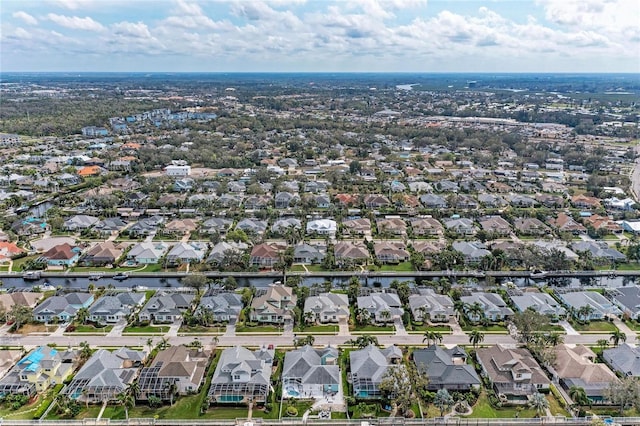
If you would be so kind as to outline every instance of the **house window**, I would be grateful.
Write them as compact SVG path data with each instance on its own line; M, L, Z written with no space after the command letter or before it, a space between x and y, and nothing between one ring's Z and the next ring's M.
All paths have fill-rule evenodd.
M233 378L233 380L240 380L240 375L234 375Z
M522 376L522 374L521 373L517 373L516 376L516 378L521 378Z

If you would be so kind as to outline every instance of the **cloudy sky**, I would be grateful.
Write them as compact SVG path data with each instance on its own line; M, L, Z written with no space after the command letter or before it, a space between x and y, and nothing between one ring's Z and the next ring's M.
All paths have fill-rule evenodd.
M271 0L0 0L0 71L231 71L248 72L271 71L391 72L640 72L640 0Z

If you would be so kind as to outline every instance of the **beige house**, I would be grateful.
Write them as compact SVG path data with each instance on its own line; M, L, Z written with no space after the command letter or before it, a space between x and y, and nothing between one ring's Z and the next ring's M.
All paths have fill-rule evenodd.
M291 319L291 311L296 305L297 297L293 292L293 288L278 284L272 284L267 288L265 293L257 296L253 300L251 304L251 321L256 321L264 323L273 323L280 324Z

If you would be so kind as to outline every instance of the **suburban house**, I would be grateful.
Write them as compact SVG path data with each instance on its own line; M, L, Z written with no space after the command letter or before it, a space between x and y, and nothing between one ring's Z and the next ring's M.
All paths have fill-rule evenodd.
M368 208L379 208L387 206L391 204L389 200L386 196L377 194L368 194L364 196L363 201L364 205Z
M400 241L379 241L374 243L374 253L377 260L382 263L387 264L396 264L408 261L410 257L410 253L405 248L405 244Z
M272 268L281 260L280 252L285 248L281 245L278 244L262 243L254 246L251 251L249 261L250 265L262 268Z
M499 216L490 216L479 220L479 224L484 231L494 235L503 236L508 236L511 232L511 228L510 224L506 220Z
M64 221L62 229L68 231L74 232L88 229L95 225L99 220L99 218L93 216L83 215L76 215L69 218Z
M514 227L517 233L523 235L528 235L541 236L546 235L551 233L551 228L536 218L514 218Z
M317 264L321 263L324 259L326 255L326 246L318 244L311 245L303 242L294 246L293 255L293 259L294 263L313 264Z
M38 322L50 323L55 318L62 322L67 322L74 317L77 311L82 308L87 308L94 302L94 296L89 293L69 293L62 296L53 296L45 300L36 307L33 311L34 320Z
M409 295L409 304L414 320L419 321L424 321L428 320L432 322L448 322L451 317L454 313L453 302L451 298L447 295L442 295L438 294L431 288L418 288L419 293Z
M466 305L465 313L470 320L477 321L484 317L492 321L501 321L513 315L513 311L509 308L500 295L495 293L481 292L475 292L468 296L463 296L459 299ZM483 314L481 315L469 311L469 307L477 303L483 308Z
M447 208L448 204L445 198L439 195L433 194L425 194L420 197L420 201L426 208L437 209Z
M362 242L355 243L344 241L339 241L334 246L334 253L336 264L340 265L349 264L366 264L370 258L368 248Z
M389 217L385 218L377 219L377 227L378 235L382 236L386 235L393 236L405 236L407 233L407 226L406 222L402 219L398 217Z
M342 221L341 225L342 225L343 234L348 235L371 235L371 221L367 218L357 218L355 219L350 219Z
M459 252L463 255L465 263L471 264L474 263L479 263L485 257L492 253L488 250L487 251L485 244L478 241L473 242L463 241L455 241L452 245L453 249Z
M16 349L0 349L0 378L4 377L15 365L23 356L23 351ZM0 387L0 393L8 393L3 391ZM0 384L3 381L0 379Z
M35 307L40 299L43 297L43 293L35 292L23 291L13 291L15 292L0 293L0 310L4 310L6 312L10 312L14 305L20 306Z
M457 346L450 349L443 349L436 345L432 345L426 348L413 350L412 358L418 369L429 377L429 381L427 389L433 391L440 389L446 389L449 391L467 391L473 388L480 388L481 381L472 365L467 364L467 354L461 347Z
M459 235L466 236L471 236L476 234L477 228L474 223L472 219L464 218L459 218L455 219L451 219L444 222L445 228Z
M595 353L590 349L582 345L578 345L574 347L570 347L565 344L554 346L555 360L550 371L555 379L558 380L562 387L567 391L573 386L579 387L584 389L588 398L594 402L603 402L604 398L603 393L609 387L611 383L619 381L615 373L608 368L605 364L599 363L595 363L596 357Z
M314 220L307 221L306 230L307 235L311 235L315 234L318 235L334 237L337 231L337 223L335 220L327 219L318 219Z
M304 317L305 321L312 314L314 322L327 323L338 323L341 317L348 320L350 314L349 307L348 298L346 294L328 293L322 293L316 296L310 296L305 300L304 311Z
M414 237L415 236L438 236L443 235L444 231L444 227L437 219L430 217L424 218L412 218L410 222Z
M156 215L156 216L147 217L140 220L129 227L126 231L130 237L135 238L142 236L147 236L156 233L162 223L164 223L164 217Z
M231 292L222 292L215 295L207 296L203 296L195 313L199 314L205 310L211 314L210 322L225 322L238 317L243 306L241 295Z
M89 309L89 320L101 324L113 324L122 320L126 320L133 311L143 305L146 297L145 293L127 292L120 292L114 295L105 295L98 299Z
M87 251L85 253L79 262L84 265L98 266L102 266L110 264L113 265L123 254L126 245L120 244L115 244L111 241L105 241L96 244Z
M206 262L214 265L223 265L227 261L233 258L241 257L244 252L248 247L247 243L237 242L229 242L221 241L212 247L208 257L207 256Z
M114 232L118 232L124 228L125 228L127 224L119 218L115 217L116 218L106 218L98 222L94 225L93 230L103 235L108 236Z
M189 293L180 293L176 292L168 293L160 292L152 296L140 312L138 316L140 321L146 322L165 323L170 323L182 318L182 312L190 308L195 296Z
M357 398L381 398L381 393L379 386L389 367L397 367L401 364L403 355L401 350L397 347L393 345L381 350L376 346L371 344L363 349L349 352L350 371L348 378L352 384L353 390L353 395Z
M31 396L46 390L51 386L58 384L62 384L65 379L70 376L74 369L78 354L77 351L67 350L61 351L52 347L46 346L40 346L30 352L16 363L0 381L0 395L13 394L19 394Z
M173 246L166 256L167 262L171 264L200 263L203 260L208 250L208 246L205 242L193 241L187 242L180 242Z
M614 370L625 376L640 377L640 347L632 346L627 343L624 343L616 347L603 350L602 356L606 363Z
M158 264L169 248L168 244L163 242L145 241L136 244L127 252L126 259L139 265Z
M180 236L188 234L194 231L198 228L198 222L193 219L185 218L187 219L175 219L165 224L165 225L162 229L162 233L166 235L175 235Z
M256 321L264 323L272 323L281 324L286 321L291 319L291 311L296 305L297 297L293 292L293 288L278 284L272 284L261 294L255 296L252 301L251 306L251 313L250 317L251 321Z
M559 213L556 219L552 218L548 220L548 223L559 231L562 232L569 232L575 234L585 233L587 232L586 228L575 220L570 216L565 213Z
M541 292L526 292L516 295L511 295L509 296L515 307L518 311L523 312L530 308L553 319L563 318L566 314L566 309L552 297L549 294Z
M548 389L551 382L528 350L524 348L507 348L499 344L494 346L478 348L476 352L478 361L481 367L483 375L489 379L493 388L498 396L503 395L509 403L525 404L531 395L543 389Z
M266 231L268 222L252 218L244 218L237 223L236 228L238 230L243 230L247 235L251 236L255 235L256 236L262 235Z
M10 261L13 257L26 252L22 248L18 247L15 243L4 241L0 241L0 263L4 263ZM0 233L1 236L1 230Z
M171 400L170 392L172 385L175 385L175 392L182 395L198 391L204 380L206 370L210 357L210 352L187 348L182 345L169 347L159 352L149 366L141 369L138 381L139 388L136 398L140 400L146 400L153 395L165 401Z
M296 218L292 217L287 218L282 218L278 219L272 224L271 229L272 234L282 236L286 236L289 231L301 229L302 225L300 220Z
M40 256L40 259L48 265L46 266L54 266L71 267L77 262L80 256L81 249L73 246L67 243L62 243L64 244L57 245L48 250Z
M225 235L232 225L233 221L229 219L223 218L214 218L216 217L205 220L201 225L201 232L211 235L214 234Z
M636 286L620 287L611 289L608 291L608 295L615 304L621 309L623 313L636 320L640 320L640 286Z
M622 253L614 248L610 248L606 242L590 241L579 241L571 244L571 248L575 253L585 252L589 253L591 257L595 260L615 262L622 262L627 260L626 256Z
M337 393L340 387L341 376L338 361L338 350L330 346L320 349L314 349L311 345L306 345L301 348L286 352L282 373L283 398L320 398Z
M557 295L564 304L577 313L582 306L589 306L591 307L589 315L586 318L580 317L584 320L601 320L610 315L621 315L621 310L611 302L599 293L594 291L569 291L565 292L561 291L556 291Z
M274 350L262 348L254 351L237 346L222 351L211 381L208 396L209 403L228 404L237 404L249 401L256 403L262 403L266 402L271 384L271 377L274 354Z
M103 349L98 349L86 362L62 392L70 398L89 403L101 403L115 400L119 394L126 390L129 385L137 378L140 369L147 357L147 351L138 351L124 347L113 352Z
M370 294L357 297L357 305L358 309L363 309L367 311L370 319L376 323L386 323L393 322L395 318L400 318L404 311L403 306L397 294L388 292L371 292Z

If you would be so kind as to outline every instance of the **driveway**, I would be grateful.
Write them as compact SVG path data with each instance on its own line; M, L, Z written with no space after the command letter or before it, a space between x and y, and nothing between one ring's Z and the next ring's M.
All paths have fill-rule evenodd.
M121 337L123 331L127 324L126 320L121 320L121 321L114 325L110 332L107 335L107 337Z
M408 335L403 323L402 318L398 316L394 318L395 335L398 336L404 336Z
M557 324L563 327L567 335L580 335L580 333L575 330L567 321L561 321Z
M170 327L169 331L167 332L166 337L174 337L178 335L178 332L182 324L182 319L180 319L177 323L173 323Z
M226 329L224 335L226 337L232 337L236 335L236 319L232 317L226 327Z

